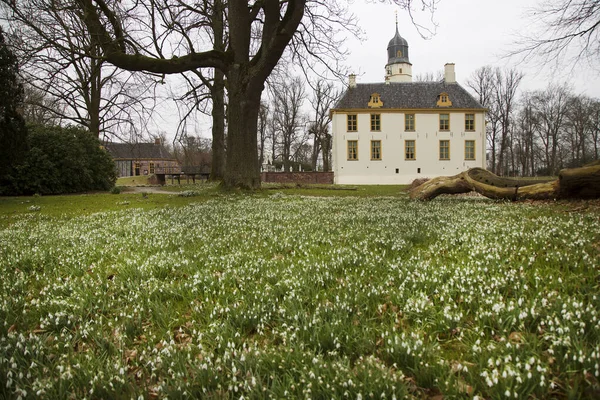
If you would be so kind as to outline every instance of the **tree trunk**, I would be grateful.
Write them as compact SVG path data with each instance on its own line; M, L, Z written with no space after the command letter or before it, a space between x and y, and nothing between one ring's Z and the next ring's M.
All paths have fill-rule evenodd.
M225 88L224 81L224 74L220 71L215 69L214 74L214 80L212 88L212 124L212 162L211 167L210 180L215 181L219 181L223 180L225 173L226 160L225 143L225 113L224 92Z
M560 171L558 180L540 183L540 180L514 179L499 177L490 172L480 168L473 168L451 177L438 177L426 182L410 191L410 198L417 200L431 200L442 194L459 194L474 191L486 197L493 199L505 199L514 201L527 200L600 198L600 162L596 162L581 168L567 169Z
M227 160L223 182L226 188L256 189L260 187L260 173L258 165L257 142L256 130L263 86L259 88L254 85L250 85L243 82L248 75L237 72L229 74L229 93L227 151Z
M330 134L326 133L323 135L322 142L322 148L323 168L323 172L327 172L331 171L331 144L332 138Z
M225 110L224 95L225 91L224 74L220 69L214 69L214 80L211 88L212 108L212 162L211 167L210 180L215 181L220 181L224 178L226 162L225 143ZM215 0L213 5L212 18L212 28L214 35L214 49L220 51L225 51L224 34L224 12L222 0Z

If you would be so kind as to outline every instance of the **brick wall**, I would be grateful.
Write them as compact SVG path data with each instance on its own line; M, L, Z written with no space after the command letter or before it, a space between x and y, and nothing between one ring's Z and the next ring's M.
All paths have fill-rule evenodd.
M290 183L313 184L333 184L334 178L333 172L261 172L261 182L278 183Z

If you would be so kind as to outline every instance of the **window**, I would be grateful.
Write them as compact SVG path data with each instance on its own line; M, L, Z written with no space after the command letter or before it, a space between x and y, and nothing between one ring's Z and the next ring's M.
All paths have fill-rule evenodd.
M381 114L371 114L371 131L380 131L381 129Z
M474 114L465 114L465 130L468 131L474 131L475 129L475 123Z
M475 141L473 140L466 140L465 143L465 160L475 160Z
M447 93L444 92L437 96L437 106L444 107L448 107L452 106L452 103Z
M439 130L442 131L448 131L450 128L449 118L449 114L440 114L439 117Z
M408 160L415 160L416 158L415 145L415 140L405 140L405 159Z
M397 50L397 57L402 57L403 55L402 50Z
M381 160L381 141L379 140L375 140L371 141L371 160Z
M379 108L383 106L383 102L381 99L380 95L377 93L373 93L370 98L368 105L369 108Z
M405 131L414 131L415 129L415 114L405 114Z
M439 159L442 160L449 160L450 158L450 144L449 140L440 140L439 145Z
M356 140L348 140L347 143L348 160L350 161L354 160L358 160L358 141Z
M154 174L155 172L155 166L154 162L150 162L149 165L149 170L150 174Z
M347 131L352 132L358 131L357 130L357 115L355 114L348 114L347 117Z

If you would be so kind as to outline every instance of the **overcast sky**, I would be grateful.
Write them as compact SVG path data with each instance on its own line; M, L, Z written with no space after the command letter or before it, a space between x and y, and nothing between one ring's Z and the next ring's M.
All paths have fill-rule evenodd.
M348 61L358 76L358 82L382 82L384 78L384 67L387 61L386 49L389 40L395 35L395 11L398 11L399 31L401 36L408 41L413 75L442 70L445 63L455 63L457 81L464 86L467 79L477 68L487 65L502 67L515 66L525 74L521 89L529 90L544 89L551 80L558 83L569 81L576 93L584 93L592 97L600 98L600 82L598 70L592 71L584 65L573 72L571 66L561 66L557 72L554 68L546 68L540 72L540 68L532 65L517 65L519 60L515 59L508 60L502 56L514 48L519 33L524 34L532 27L531 21L526 18L527 11L537 4L538 0L440 0L434 18L438 25L436 35L428 40L423 39L411 22L408 14L397 6L368 3L364 0L354 0L350 7L359 18L360 25L366 34L367 40L361 43L356 40L347 41L351 55ZM426 25L428 15L417 13Z
M357 82L384 82L385 65L387 61L387 44L395 33L395 13L398 12L399 34L408 41L413 75L442 71L445 63L455 63L456 78L461 85L466 86L465 82L476 69L486 65L494 67L515 67L525 74L519 90L543 90L550 82L561 83L568 81L575 93L600 98L600 65L593 70L583 65L575 69L570 65L562 65L557 69L554 64L541 70L539 66L519 64L517 59L508 59L502 56L514 48L519 34L525 34L532 29L532 22L526 18L527 11L536 5L539 0L441 0L434 16L437 25L436 34L427 40L422 38L412 23L408 14L397 6L386 4L379 4L379 0L349 0L351 11L359 17L359 25L365 32L366 40L361 42L351 37L345 42L350 53L347 63L358 76ZM163 112L149 128L152 132L165 131L172 140L179 117L171 99L161 105ZM190 131L210 138L211 119L200 117L198 124L191 123ZM428 14L416 12L417 16L423 24L431 27Z

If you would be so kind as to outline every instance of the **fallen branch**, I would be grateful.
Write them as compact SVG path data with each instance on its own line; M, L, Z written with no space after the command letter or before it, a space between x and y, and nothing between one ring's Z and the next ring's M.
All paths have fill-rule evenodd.
M545 182L536 181L531 179L517 179L500 177L486 170L479 168L473 168L456 175L448 177L438 177L430 180L410 190L410 198L418 200L431 200L442 194L453 194L468 193L474 191L486 197L493 199L505 199L513 201L532 200L600 198L600 164L596 163L581 168L565 169L560 171L558 179L553 181Z

